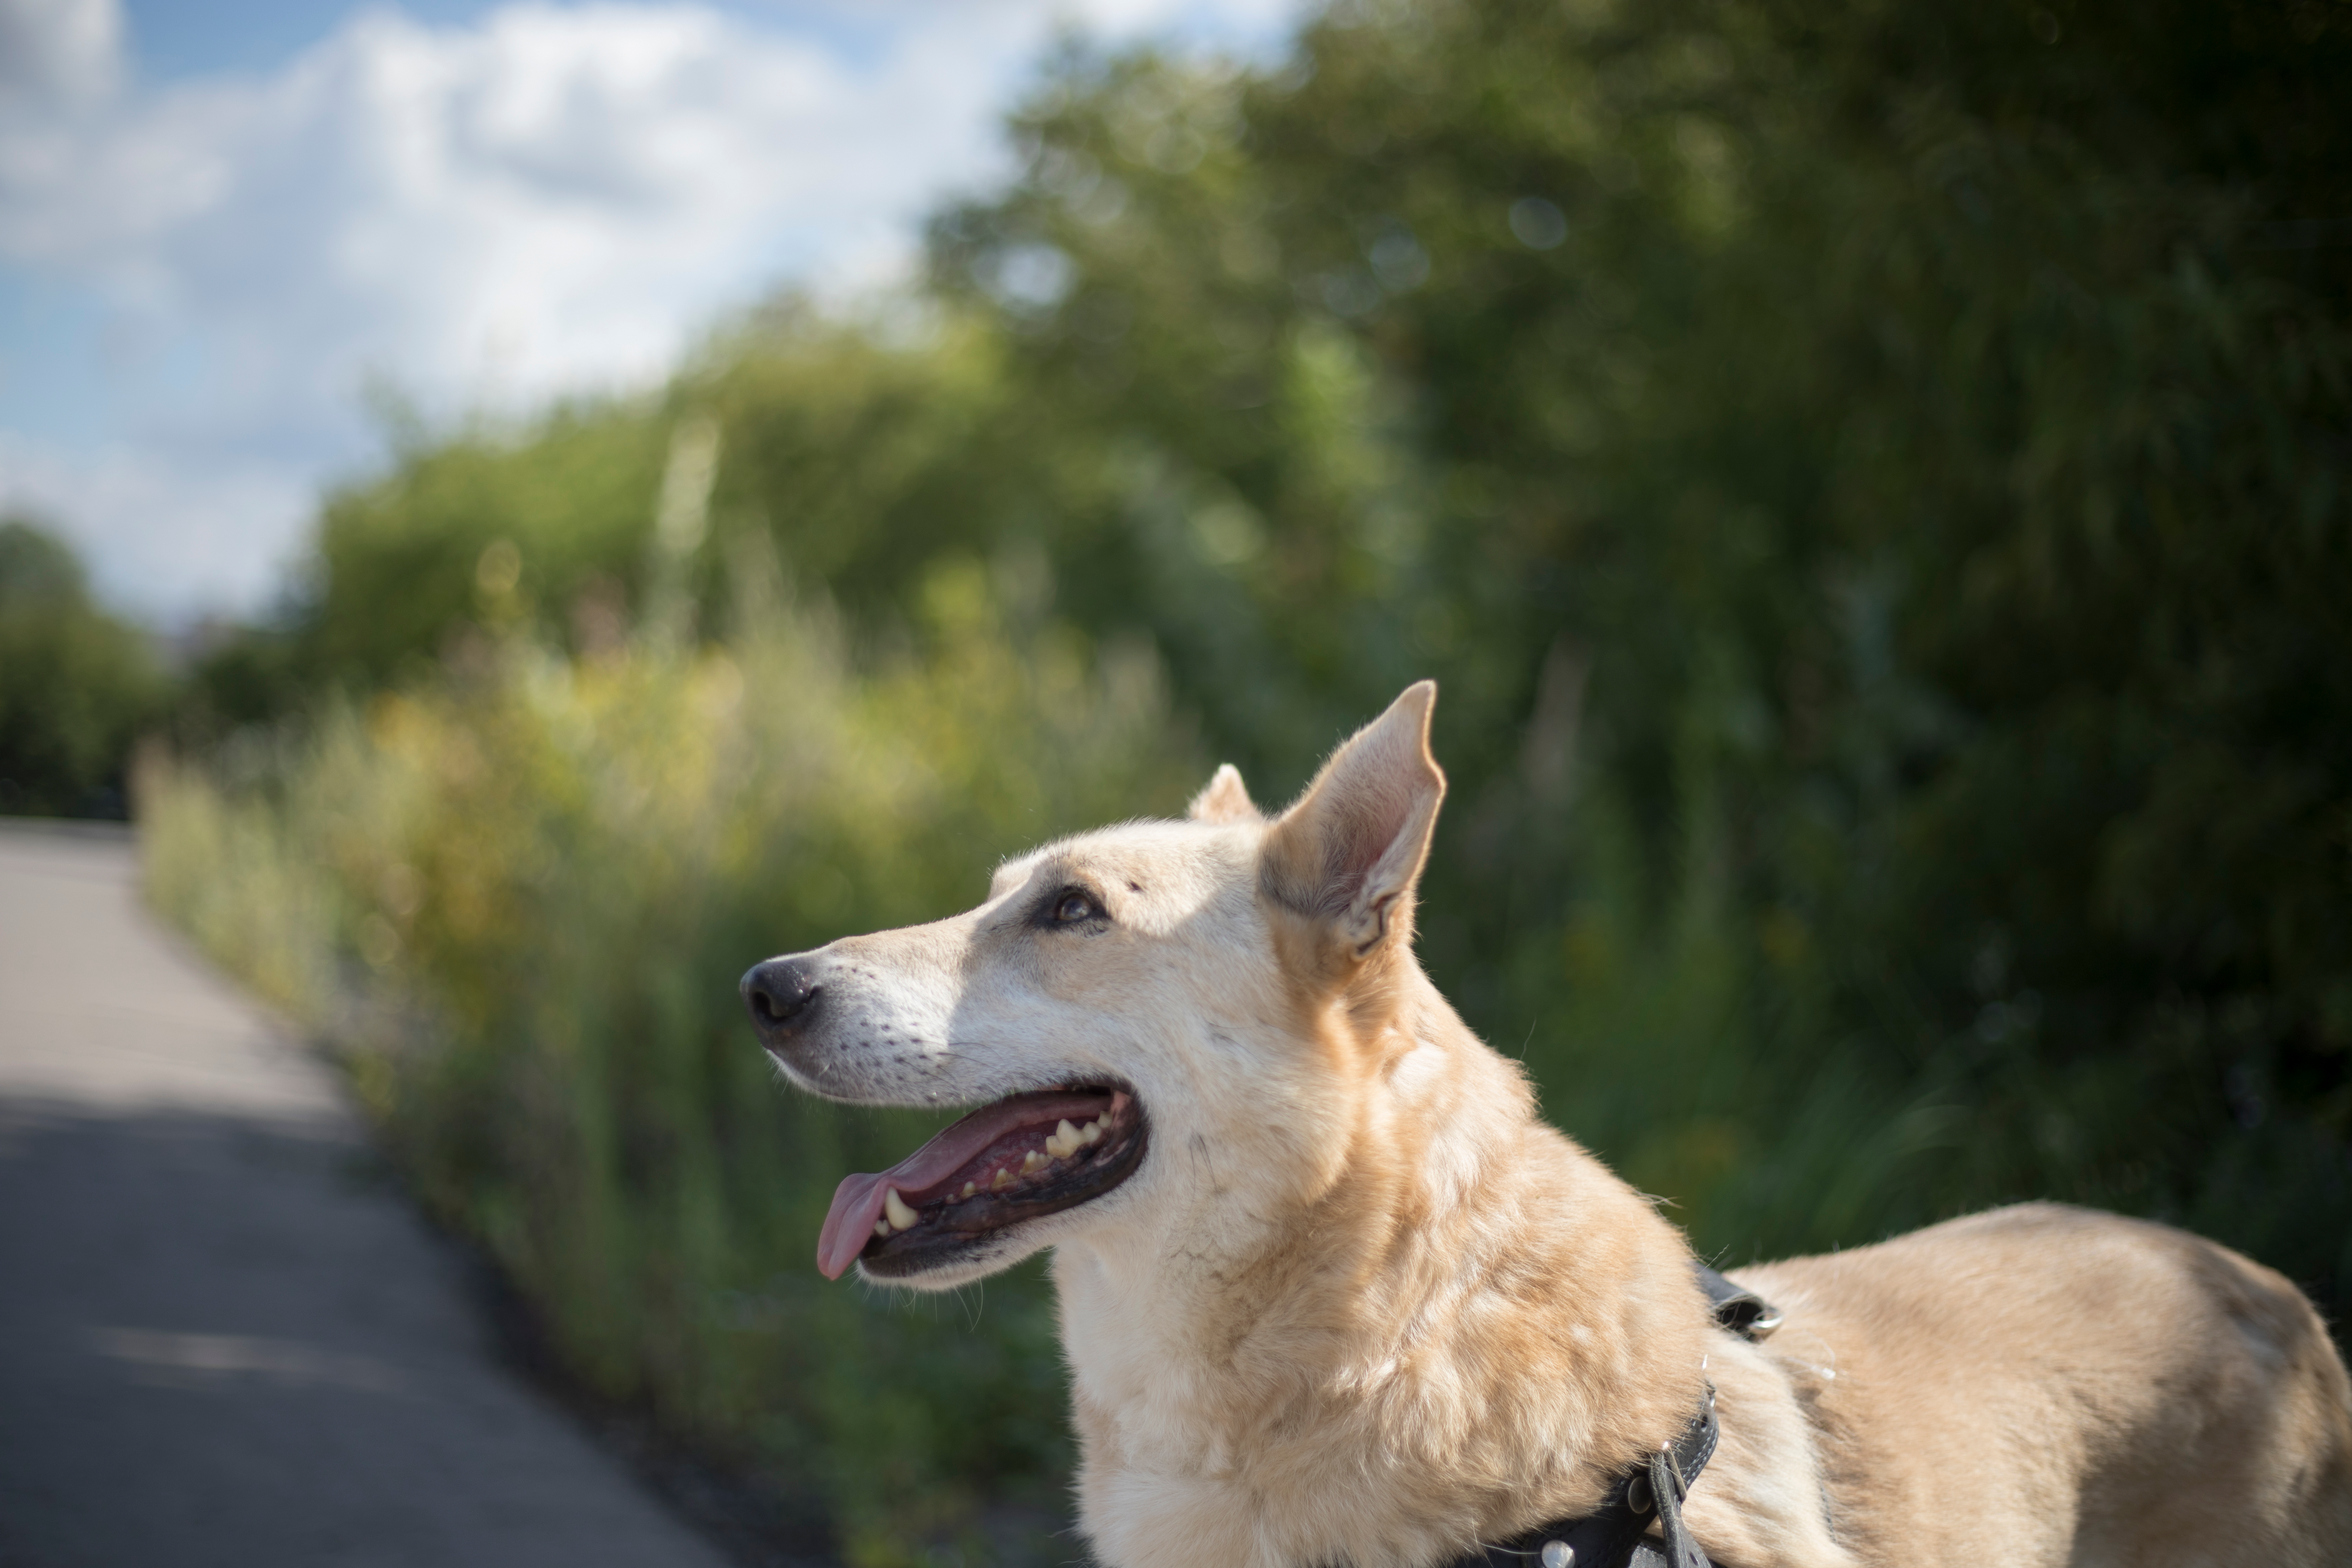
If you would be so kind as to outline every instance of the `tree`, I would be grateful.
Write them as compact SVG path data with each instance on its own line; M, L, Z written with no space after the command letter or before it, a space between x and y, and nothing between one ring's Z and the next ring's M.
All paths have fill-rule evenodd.
M1527 1050L1559 1109L1684 1211L1703 1244L1743 1250L1851 1241L2000 1197L2051 1193L2189 1219L2283 1263L2326 1296L2352 1292L2344 1150L2352 1104L2352 695L2348 309L2335 199L2352 136L2346 26L2314 7L1483 4L1340 5L1309 25L1294 60L1258 76L1069 53L1017 122L1031 160L1012 191L943 215L933 234L939 286L1010 320L1030 406L1131 453L1149 484L1108 500L1090 547L1120 590L1065 598L1070 614L1151 624L1220 745L1291 779L1328 737L1317 702L1370 712L1406 665L1445 676L1456 807L1430 899L1429 948L1480 1024ZM1333 485L1332 428L1353 432L1357 486ZM1872 1155L1861 1127L1903 1128Z
M26 518L0 518L0 812L19 815L120 817L126 814L125 773L132 741L160 712L164 684L149 646L137 631L92 604L80 563L63 540Z

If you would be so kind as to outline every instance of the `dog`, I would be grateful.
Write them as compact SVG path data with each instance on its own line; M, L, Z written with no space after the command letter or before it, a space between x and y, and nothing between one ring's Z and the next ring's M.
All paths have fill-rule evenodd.
M1412 950L1415 891L1446 784L1428 744L1435 685L1424 681L1336 750L1298 802L1269 820L1227 765L1176 822L1135 822L1055 842L1001 866L979 907L933 924L844 939L755 966L743 991L767 1051L801 1090L859 1104L978 1108L889 1171L844 1180L819 1238L820 1269L921 1290L949 1290L1050 1247L1080 1455L1080 1528L1113 1568L1431 1568L1605 1505L1619 1478L1677 1440L1712 1391L1721 1445L1681 1502L1681 1524L1722 1568L1972 1565L2333 1565L2352 1562L2352 1390L2318 1314L2281 1275L2169 1227L2051 1205L2004 1208L1852 1251L1736 1271L1783 1319L1760 1343L1716 1324L1681 1233L1593 1156L1541 1120L1523 1073L1473 1035L1420 969Z

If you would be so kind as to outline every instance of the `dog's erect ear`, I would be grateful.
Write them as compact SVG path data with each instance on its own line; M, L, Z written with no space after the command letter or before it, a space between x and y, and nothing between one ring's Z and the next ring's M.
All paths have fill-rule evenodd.
M1407 689L1386 712L1335 751L1306 793L1276 822L1263 850L1262 873L1268 894L1297 913L1328 922L1335 938L1358 957L1368 956L1387 936L1410 929L1411 896L1424 862L1446 782L1427 744L1436 683L1424 680Z
M1262 814L1251 800L1239 771L1229 763L1220 766L1209 782L1193 799L1187 811L1188 818L1199 822L1221 825L1263 821Z

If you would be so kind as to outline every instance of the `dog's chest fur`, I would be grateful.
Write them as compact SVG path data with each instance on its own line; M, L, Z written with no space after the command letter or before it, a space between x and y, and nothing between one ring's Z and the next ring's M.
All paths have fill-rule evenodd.
M1599 1164L1537 1121L1517 1070L1476 1043L1440 1002L1419 1020L1427 1037L1355 1105L1347 1158L1334 1171L1286 1170L1259 1151L1153 1234L1112 1231L1061 1248L1054 1265L1083 1459L1079 1493L1085 1526L1104 1559L1131 1566L1217 1562L1278 1568L1425 1563L1595 1503L1611 1474L1682 1428L1701 1389L1710 1336L1679 1237Z

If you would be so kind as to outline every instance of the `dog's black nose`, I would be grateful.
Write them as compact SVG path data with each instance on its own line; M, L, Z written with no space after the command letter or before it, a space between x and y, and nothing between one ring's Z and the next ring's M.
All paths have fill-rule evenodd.
M764 1037L787 1033L806 1022L820 991L803 960L787 956L771 959L754 966L741 980L740 992L753 1020Z

